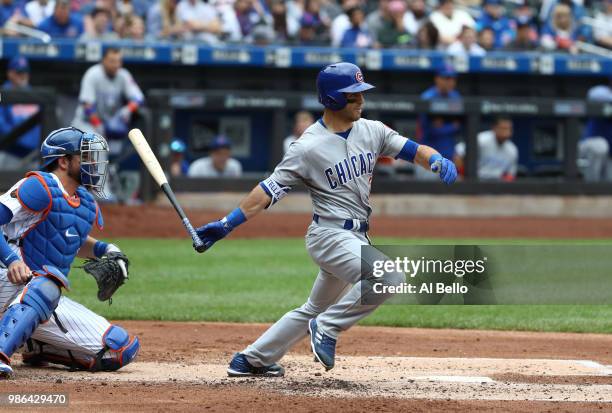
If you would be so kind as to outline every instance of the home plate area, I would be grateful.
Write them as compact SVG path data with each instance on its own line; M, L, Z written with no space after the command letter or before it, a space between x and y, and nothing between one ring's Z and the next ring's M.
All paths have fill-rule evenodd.
M59 378L68 382L75 381L154 383L174 382L206 385L237 385L276 391L286 394L297 394L330 398L381 397L412 399L479 400L515 400L597 402L612 403L612 368L593 361L584 360L474 358L394 357L365 357L359 356L337 357L335 369L327 372L309 356L286 356L282 362L286 370L285 378L228 378L226 374L227 361L223 360L194 364L188 362L176 363L136 362L115 373L100 373L70 372L59 369L41 369L17 366L17 380L44 382L54 382Z

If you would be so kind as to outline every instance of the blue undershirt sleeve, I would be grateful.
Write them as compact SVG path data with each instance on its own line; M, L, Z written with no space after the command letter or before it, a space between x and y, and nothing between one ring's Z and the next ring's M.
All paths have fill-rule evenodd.
M4 236L0 236L0 261L7 267L14 261L19 260L19 256L12 250ZM0 203L0 226L10 223L13 217L11 210L5 205Z

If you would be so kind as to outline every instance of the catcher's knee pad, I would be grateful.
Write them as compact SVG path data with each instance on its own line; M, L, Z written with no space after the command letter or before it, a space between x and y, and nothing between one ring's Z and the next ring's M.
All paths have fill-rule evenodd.
M13 305L8 309L0 321L0 357L8 362L13 353L31 336L40 323L48 320L57 306L61 295L60 287L55 281L45 276L36 276L28 285L22 295L21 302Z
M119 326L112 324L103 336L102 341L105 348L100 352L96 363L95 370L110 371L114 371L119 369L133 361L137 356L140 346L139 341L137 337L130 337L126 330Z

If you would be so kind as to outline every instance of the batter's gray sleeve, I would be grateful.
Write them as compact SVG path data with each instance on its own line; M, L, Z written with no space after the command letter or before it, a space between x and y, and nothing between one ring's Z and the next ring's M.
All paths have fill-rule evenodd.
M383 124L382 122L378 122L382 130L383 137L382 140L382 146L380 152L380 156L386 156L396 158L400 153L406 144L409 140L401 135L399 133Z
M272 199L269 206L273 205L285 196L286 196L293 186L303 181L304 177L303 175L307 168L305 164L305 154L302 146L295 141L289 148L282 160L277 166L271 176L262 181L260 185L263 189Z

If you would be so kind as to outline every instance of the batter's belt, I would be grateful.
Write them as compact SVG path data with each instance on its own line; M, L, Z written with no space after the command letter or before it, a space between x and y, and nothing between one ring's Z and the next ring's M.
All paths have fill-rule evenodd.
M369 224L367 220L351 219L331 218L321 217L317 214L313 214L313 221L319 225L324 227L341 229L365 233L369 230Z

